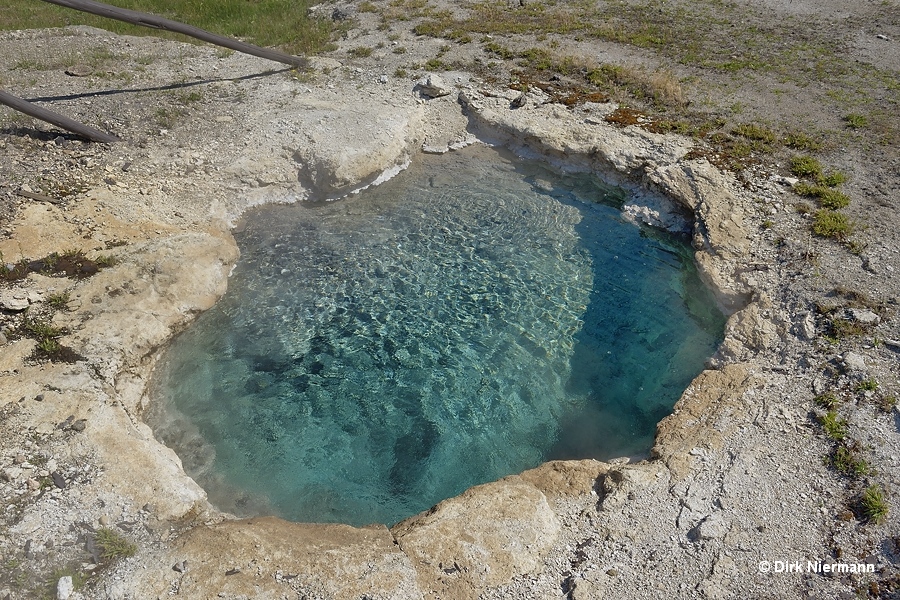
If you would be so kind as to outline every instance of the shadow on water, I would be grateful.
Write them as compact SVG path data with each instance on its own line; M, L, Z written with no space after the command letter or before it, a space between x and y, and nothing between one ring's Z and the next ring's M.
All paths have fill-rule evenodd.
M547 454L547 459L608 459L625 456L637 459L648 457L658 423L670 413L676 401L721 341L725 318L716 307L713 296L699 278L687 236L642 226L622 227L615 230L597 228L597 213L617 212L616 219L624 221L621 211L626 199L625 193L588 175L578 176L555 176L550 188L542 181L543 191L563 204L576 207L584 218L574 227L582 242L581 247L590 254L594 283L570 360L571 373L566 388L571 397L585 399L560 415L558 438ZM667 273L670 277L660 286L660 273ZM669 310L680 303L684 310Z

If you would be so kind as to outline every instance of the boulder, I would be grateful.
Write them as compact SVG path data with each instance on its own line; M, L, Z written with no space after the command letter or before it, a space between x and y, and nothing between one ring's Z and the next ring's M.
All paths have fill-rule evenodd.
M552 548L562 527L543 493L516 475L499 481L471 488L459 496L442 502L429 511L399 524L392 529L398 544L413 561L418 573L420 585L431 593L428 597L466 600L478 598L485 589L510 582L514 577L541 571L544 557Z

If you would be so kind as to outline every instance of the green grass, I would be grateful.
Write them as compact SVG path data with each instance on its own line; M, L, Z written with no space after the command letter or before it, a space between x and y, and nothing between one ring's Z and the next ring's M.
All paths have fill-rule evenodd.
M844 419L840 418L834 410L830 410L824 415L819 418L820 423L826 435L830 438L836 441L842 440L847 436L848 430L848 422Z
M843 242L848 239L855 229L855 223L845 215L830 209L822 209L816 212L812 226L812 230L817 236L831 238Z
M212 2L201 0L113 0L113 4L123 8L141 11L176 20L216 33L241 38L261 46L283 46L287 51L297 53L312 53L324 50L331 40L334 28L330 19L317 20L307 17L307 11L313 2L309 0L218 0ZM0 30L26 29L85 24L124 34L175 37L179 36L99 17L34 0L6 0L0 14Z
M133 556L137 551L137 546L122 535L113 529L104 527L97 530L95 537L95 541L100 550L101 557L105 560L110 561Z
M847 207L850 203L850 197L842 192L829 188L820 188L817 194L820 205L824 208L834 210Z
M365 58L371 56L373 52L373 48L371 47L359 46L361 47L355 47L348 50L349 55L355 58Z
M864 128L868 126L868 120L866 116L859 114L847 114L843 119L847 124L848 127L855 129Z
M47 302L52 308L59 309L66 307L66 306L70 300L70 295L67 291L63 293L52 294L47 297Z
M821 185L829 187L835 187L844 183L848 180L848 177L843 173L839 171L832 171L819 177L818 182Z
M778 135L772 130L762 126L754 124L746 124L738 124L733 130L733 134L752 140L761 142L768 145L774 145L778 140Z
M859 505L861 513L865 520L879 525L885 521L889 511L889 507L884 495L882 488L877 484L873 484L866 488L860 496Z
M815 403L820 406L829 410L835 409L840 404L840 400L834 392L827 392L817 395L814 399Z
M856 390L861 392L872 391L877 391L879 387L877 380L871 378L861 382L857 385Z
M816 152L822 149L824 145L820 138L815 138L803 132L794 131L785 135L782 141L787 146L792 149L810 152Z
M816 158L806 155L795 155L790 160L790 169L791 173L799 177L808 177L816 179L822 175L822 166Z
M835 450L830 458L831 465L839 472L844 475L855 479L872 473L872 469L868 462L858 456L857 452L852 449L847 445L842 443Z

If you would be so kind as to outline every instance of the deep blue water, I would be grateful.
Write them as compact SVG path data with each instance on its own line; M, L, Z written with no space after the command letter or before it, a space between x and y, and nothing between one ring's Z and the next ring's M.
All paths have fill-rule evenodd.
M529 468L549 459L643 455L651 448L656 423L665 416L719 342L724 321L696 274L686 241L630 223L619 212L625 193L586 176L558 177L538 164L519 161L490 148L473 148L440 157L425 156L393 180L349 198L328 204L266 207L248 216L237 234L242 253L226 296L170 345L156 372L151 422L160 438L180 453L186 468L221 509L243 515L270 513L301 521L392 524L475 485Z

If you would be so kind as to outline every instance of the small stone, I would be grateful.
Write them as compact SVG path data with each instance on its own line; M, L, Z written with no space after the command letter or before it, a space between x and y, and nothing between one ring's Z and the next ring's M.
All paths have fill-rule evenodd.
M58 471L56 471L50 474L54 484L57 488L61 489L65 489L67 485L66 481Z
M812 312L807 311L798 315L798 321L794 328L795 333L801 338L808 341L815 339L816 335L816 329L815 318Z
M59 579L57 585L57 595L56 593L57 600L68 600L74 591L74 584L71 576L64 576Z
M9 290L0 291L0 308L10 311L17 312L22 311L28 308L30 304L27 297L24 293L20 293Z
M6 345L8 342L8 340L6 336L3 332L0 332L0 346Z
M610 577L614 577L618 576L619 572L616 568L611 568L606 571L606 574L610 576Z
M102 515L98 520L99 524L104 527L108 526L110 522L110 518L106 515Z
M82 64L78 64L70 67L65 70L65 74L70 76L77 77L85 77L91 75L93 72L93 68L88 65Z
M843 362L847 369L853 371L864 371L866 368L865 358L860 354L851 351L844 355Z
M379 77L378 82L382 84L387 84L388 82L388 76L383 74Z
M86 419L77 419L71 426L71 430L78 432L83 432L86 428Z
M452 92L438 75L430 75L417 82L416 87L421 93L423 95L431 98L435 98L448 95Z
M10 482L14 481L20 477L22 472L22 469L18 467L8 467L0 471L0 480Z
M44 400L44 396L43 394L39 394L35 396L34 400L40 402L41 402Z
M18 465L24 463L26 459L24 454L20 453L17 453L14 459L14 463Z
M187 563L186 559L181 561L177 562L171 567L175 572L182 573L186 572L187 568Z
M225 575L228 576L236 575L241 573L241 570L238 568L233 568L225 572Z
M514 109L524 107L527 103L527 97L525 92L522 93L510 102L510 107Z
M848 316L853 320L864 325L876 325L880 323L881 319L875 312L865 309L858 309L852 308L847 311Z
M695 531L698 538L702 540L722 539L728 532L730 528L730 523L719 514L715 513L708 516L696 527Z
M41 488L40 482L32 478L27 480L27 486L30 492L31 491L36 491Z

